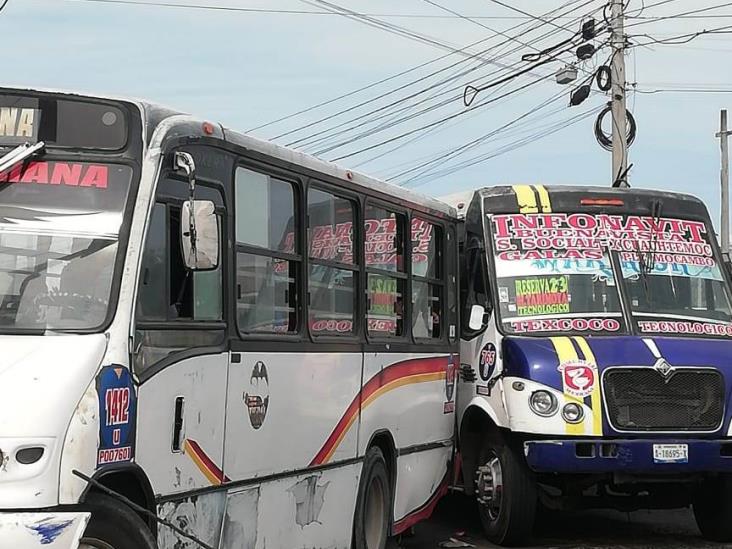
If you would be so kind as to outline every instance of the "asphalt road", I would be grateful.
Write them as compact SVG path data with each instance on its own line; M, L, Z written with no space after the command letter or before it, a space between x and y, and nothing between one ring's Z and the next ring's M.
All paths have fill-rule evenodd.
M611 548L615 549L668 548L711 548L730 547L730 545L709 543L701 538L690 509L670 511L640 511L629 513L610 511L596 511L556 513L546 512L539 517L530 548ZM471 501L462 495L450 495L442 500L431 520L416 526L414 535L402 537L394 546L406 549L435 549L440 547L440 543L455 537L467 541L477 548L484 549L497 547L481 539L478 518Z

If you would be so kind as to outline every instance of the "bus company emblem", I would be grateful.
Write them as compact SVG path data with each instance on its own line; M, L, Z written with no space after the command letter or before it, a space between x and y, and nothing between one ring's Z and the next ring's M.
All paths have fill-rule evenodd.
M674 374L676 370L664 359L662 358L657 361L653 367L664 379L665 382L668 382Z
M563 385L565 394L579 398L584 398L592 394L595 388L597 377L597 369L595 365L584 361L578 360L565 363L559 366L559 370L562 374Z
M497 355L496 346L491 342L486 344L481 352L479 359L479 370L480 376L483 381L489 381L495 370Z
M15 144L22 144L26 142L33 142L37 141L40 122L40 110L31 108L0 107L0 144L6 145Z
M118 365L112 365L103 368L97 378L97 389L100 414L99 421L100 427L97 463L101 465L131 461L134 455L135 422L136 418L136 397L134 385L128 368Z
M455 408L455 404L453 399L455 390L456 368L453 355L451 353L448 358L446 369L446 383L445 388L446 400L443 410L445 414L454 412Z
M251 424L254 429L259 429L264 422L267 413L269 401L268 373L265 364L261 361L256 361L250 377L250 388L243 394L243 399L247 408Z

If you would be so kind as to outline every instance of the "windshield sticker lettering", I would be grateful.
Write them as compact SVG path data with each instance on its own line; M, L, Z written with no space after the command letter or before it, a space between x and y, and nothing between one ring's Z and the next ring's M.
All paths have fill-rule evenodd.
M618 320L611 318L559 318L555 319L515 320L510 321L512 330L516 333L549 332L563 332L567 331L580 332L617 332L621 329L621 325Z
M51 185L66 187L78 187L102 189L107 189L109 177L109 167L105 165L53 162L31 162L26 165L17 165L9 171L0 174L0 183L13 183Z
M599 260L603 258L605 249L622 252L651 252L659 254L684 255L713 257L712 248L706 238L706 226L701 222L675 219L601 214L514 214L492 216L497 257L503 261L550 259L588 259Z
M99 401L100 419L99 446L97 458L97 466L130 461L134 458L134 450L136 419L136 395L133 381L129 369L119 364L103 367L97 378L96 384Z
M544 278L516 279L515 283L517 312L519 316L531 316L547 314L565 314L570 312L569 284L567 275L558 277Z
M36 142L38 138L38 131L40 126L41 110L30 108L0 107L0 143L4 145L10 145L14 144L21 145L27 142Z
M728 324L720 324L704 322L682 321L638 321L639 330L643 333L666 333L682 335L696 335L725 336L732 337L732 325Z

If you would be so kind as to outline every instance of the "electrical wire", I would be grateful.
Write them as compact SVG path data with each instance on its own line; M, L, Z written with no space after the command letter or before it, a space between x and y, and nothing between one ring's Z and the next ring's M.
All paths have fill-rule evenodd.
M332 137L336 137L356 128L364 131L366 136L375 128L364 129L370 122L389 117L391 113L383 111L415 97L443 84L444 80L403 98L398 99L384 106L379 106L373 110L332 127L288 143L287 146L307 147L323 142ZM444 100L437 104L421 110L416 116L424 114L451 104L461 96L459 95ZM465 75L481 67L473 67L450 77L451 79ZM412 110L415 105L407 105L396 112L402 112ZM441 96L446 95L452 91L459 89L463 86L459 86L437 95ZM333 131L347 125L350 123L357 123L356 125L335 132ZM399 122L413 119L416 115L408 115ZM512 68L521 64L517 62L506 68ZM483 78L491 77L499 72L497 71ZM373 118L376 113L382 113ZM547 75L540 75L541 79ZM350 107L347 111L353 110ZM381 125L378 129L382 129Z
M639 21L629 23L625 25L626 29L638 26L682 17L704 13L718 9L732 6L732 2L727 2L722 4L721 4L688 11L666 16L662 16L652 19L643 19Z
M329 11L321 11L286 9L258 8L251 8L186 4L180 4L169 2L162 2L135 0L66 0L64 1L95 3L122 4L157 7L186 8L205 10L230 11L250 13L293 15L317 15L338 16L339 14ZM457 17L446 15L407 13L364 13L363 15L372 17L418 19L454 19ZM524 20L530 17L504 16L469 15L470 19L485 20ZM1 11L9 0L5 0L0 6Z
M417 178L423 174L440 166L462 154L463 154L483 144L492 138L508 129L561 98L565 93L564 89L560 93L552 95L549 99L534 107L527 112L499 127L456 148L453 148L435 157L434 155L427 161L399 172L388 179L400 179L408 175L412 174L407 182Z
M553 22L546 21L537 16L505 3L500 0L487 0L493 3L497 4L503 7L531 18L556 27L556 28L575 34L575 31L566 27L558 25Z
M8 5L9 1L10 0L4 0L0 6L0 12Z
M452 65L444 67L424 76L393 89L386 91L375 97L362 101L357 104L343 109L275 136L271 139L275 140L295 134L353 111L415 85L425 81L432 77L436 76L468 61L482 58L490 52L507 44L509 39L475 54ZM370 112L342 123L334 127L292 141L286 146L297 146L310 139L353 122L360 121L374 113L379 112L430 91L443 83L438 83L396 100L384 106L379 107ZM495 59L489 59L486 63L482 63L469 71L457 74L457 77L461 77L470 72L477 70L487 63L495 63ZM555 13L582 0L574 0L549 13ZM594 0L588 0L575 9L581 9L594 2ZM509 29L505 32L510 32L524 26L526 21ZM320 105L329 104L350 94L346 94L336 99L321 103ZM473 46L494 38L493 36L471 44ZM432 61L434 62L447 58L452 54L446 54ZM511 66L502 66L506 68L514 68ZM399 76L408 72L404 70ZM420 68L430 63L429 62L420 66ZM369 88L367 86L357 91ZM544 39L545 35L538 39Z
M651 40L647 42L639 42L631 47L645 47L651 45L680 45L687 44L700 36L714 34L732 34L732 25L727 25L725 26L712 29L706 29L699 31L662 39L655 38L647 34L639 35L635 35L638 36L645 37Z
M375 144L365 147L353 152L331 159L332 163L338 161L358 155L402 139L422 130L428 129L437 125L459 117L471 112L470 110L462 110L433 122L419 128L413 129ZM476 106L476 108L490 104L528 87L532 87L543 80L534 80L516 89L510 91L503 95L486 101ZM343 147L351 142L347 142L342 145Z
M424 176L420 178L418 183L409 186L415 188L440 179L499 156L512 152L528 145L533 144L545 138L584 120L592 116L599 110L595 107L572 117L565 121L563 121L542 129L541 131L517 140L497 149L466 160L459 164Z

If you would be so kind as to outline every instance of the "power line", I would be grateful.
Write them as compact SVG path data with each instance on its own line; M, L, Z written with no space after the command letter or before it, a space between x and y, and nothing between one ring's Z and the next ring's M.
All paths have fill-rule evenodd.
M0 12L8 5L9 1L10 0L4 0L0 6Z
M545 138L584 120L592 116L600 110L600 107L595 107L561 122L552 125L536 133L517 140L493 151L488 152L464 161L458 165L441 170L428 175L427 177L421 178L418 184L414 185L409 185L412 189L440 179L486 161L508 153L513 152L523 147L537 142Z
M506 40L459 61L455 64L438 69L427 75L382 93L372 98L362 101L355 105L343 109L275 136L274 140L291 135L333 119L391 95L399 92L439 74L449 70L468 61L478 59L492 51L502 47L510 42ZM278 122L335 102L409 73L413 72L418 69L450 57L453 53L448 53L421 65L382 80L374 84L363 87L333 99L322 102L315 106L281 118ZM383 110L431 90L435 87L442 85L443 81L370 112L330 128L294 141L293 145L328 132L353 122L367 117L375 112L379 112ZM545 15L559 14L554 17L562 16L562 10L583 0L571 0L558 8L550 11ZM495 57L482 63L470 70L477 70L482 66L488 63L506 67L497 61ZM466 46L463 50L495 38L494 35ZM510 28L505 32L510 32L525 26L528 22L523 22ZM579 6L572 9L582 9L596 0L586 0ZM534 31L537 27L524 32L525 34ZM462 76L467 73L462 72L453 78ZM548 32L537 40L548 37Z
M550 24L561 30L564 30L573 34L576 34L576 32L566 27L558 25L550 21L545 21L539 17L515 7L509 5L505 3L500 0L488 0L503 7L531 18L542 22L546 24Z
M323 140L321 138L313 143L312 139L320 136L352 123L359 122L358 127L363 127L367 118L374 114L383 112L388 109L425 93L445 83L446 79L428 87L393 101L383 106L378 107L366 113L350 119L335 126L309 135L290 142L286 146L296 146L309 145ZM274 140L309 128L352 111L421 82L466 62L471 59L464 59L453 65L439 69L423 77L383 93L374 98L363 101L354 106L348 107L337 112L274 137ZM464 70L449 78L454 79L464 76L480 68L487 63L495 63L495 57L477 66ZM489 52L507 44L511 40L507 40L471 56L475 60L485 55ZM508 71L521 64L517 62L511 65L499 64ZM580 0L575 0L553 11L555 12ZM578 9L594 2L590 0L581 5ZM377 119L391 116L387 113L376 118ZM450 103L454 99L450 99L437 107ZM337 136L353 128L348 128L344 131L338 132ZM514 27L508 31L517 29L526 23ZM547 33L538 39L546 38L551 33ZM501 71L497 71L487 76L492 76ZM457 86L455 90L459 89L463 86ZM412 108L408 106L404 110ZM537 27L528 31L536 30Z
M726 3L688 11L666 16L662 16L652 19L645 19L624 25L627 28L634 27L646 24L658 22L666 20L674 19L707 12L726 7L732 6L732 2L726 2Z
M181 8L187 8L201 10L229 11L258 14L307 15L316 15L339 16L340 14L330 11L297 10L291 9L250 8L171 3L137 0L65 0L76 2L122 4L141 6ZM457 17L445 15L406 13L364 13L363 15L373 17L419 19L457 19ZM489 20L520 20L531 19L527 17L471 15L470 19ZM9 0L5 0L0 7L1 11Z
M424 130L453 119L462 116L471 111L469 110L461 110L461 111L432 122L424 126L403 133L391 138L363 148L351 153L346 154L332 159L331 161L335 162L367 152L412 135L419 131ZM517 89L510 91L503 95L483 102L474 108L478 108L497 101L521 90L543 81L541 79L532 81ZM352 140L341 145L342 147L356 140Z
M687 44L700 36L712 34L728 34L732 33L732 24L714 29L706 29L699 31L662 39L655 38L646 34L637 36L647 37L651 41L634 44L633 47L643 47L656 44L661 45L680 45Z

